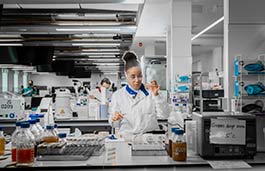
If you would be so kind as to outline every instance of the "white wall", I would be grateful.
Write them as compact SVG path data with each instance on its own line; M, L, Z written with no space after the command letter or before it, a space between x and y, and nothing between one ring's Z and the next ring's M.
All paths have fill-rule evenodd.
M213 66L213 54L212 52L208 52L206 53L205 53L195 57L193 57L193 64L192 68L193 67L192 71L197 71L208 72L213 71L216 69ZM196 70L197 69L199 70Z

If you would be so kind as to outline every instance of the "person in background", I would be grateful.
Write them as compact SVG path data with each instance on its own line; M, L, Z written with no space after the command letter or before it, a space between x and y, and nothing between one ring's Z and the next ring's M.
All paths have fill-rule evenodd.
M159 86L156 81L152 81L152 82L148 84L148 92L142 82L142 71L136 55L134 52L126 52L123 57L125 64L125 74L128 84L120 89L113 93L109 111L110 111L109 123L114 127L118 127L120 135L127 140L131 141L134 135L142 134L148 132L153 131L159 128L157 120L159 118L167 118L171 111L170 107L167 103L165 99L159 94Z
M22 91L22 95L26 97L31 97L33 95L37 95L38 93L37 87L33 85L33 81L31 80L29 80L28 83L28 87L25 88L24 87Z
M101 91L103 87L106 88L107 91L106 94L107 101L109 101L111 97L111 92L109 90L111 86L111 81L107 78L103 78L101 81L100 86L95 89L92 89L89 93L89 98L95 102L95 101L99 103L101 103Z

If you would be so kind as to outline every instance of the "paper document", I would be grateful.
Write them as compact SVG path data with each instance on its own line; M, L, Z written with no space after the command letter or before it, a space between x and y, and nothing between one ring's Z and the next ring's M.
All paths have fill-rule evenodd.
M248 168L252 168L249 164L244 161L240 160L228 160L230 161L226 160L211 160L213 161L208 161L208 162L214 170L215 169L235 169Z

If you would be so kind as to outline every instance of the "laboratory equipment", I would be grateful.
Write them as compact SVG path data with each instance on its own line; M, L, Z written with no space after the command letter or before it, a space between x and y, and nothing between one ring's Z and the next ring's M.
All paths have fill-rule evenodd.
M47 124L46 129L43 136L43 142L49 143L58 142L58 137L56 133L54 131L54 127L50 125L48 125Z
M104 149L104 144L103 142L105 137L100 136L92 134L87 134L89 135L83 135L76 137L68 137L66 138L67 142L62 142L60 141L56 143L43 143L38 146L38 151L37 160L44 161L44 160L49 161L49 160L54 161L81 161L86 160L91 156L97 156L101 155Z
M62 119L68 118L72 118L72 112L70 98L71 100L71 94L69 89L63 88L61 88L56 90L55 108L55 118Z
M234 115L228 112L205 112L201 114L194 112L193 114L193 118L197 123L197 131L198 153L201 157L214 159L241 158L253 158L256 153L256 116L249 114L240 114ZM219 134L219 137L214 136Z
M165 142L166 138L165 134L140 134L142 135L137 135L133 138L132 145L132 155L135 156L147 156L152 155L159 156L163 156L167 155L166 149L165 146Z
M41 126L44 127L46 125L53 125L54 123L54 119L52 105L52 98L50 97L43 97L41 101L39 106L37 108L36 113L41 116L39 116L37 117L41 119ZM44 116L44 120L43 117L41 115L43 114Z
M16 162L16 143L17 137L19 133L21 124L21 122L16 122L16 128L14 132L12 133L11 140L11 156L12 162Z
M187 154L186 153L186 143L184 135L184 130L179 129L175 129L174 132L175 135L173 140L172 143L172 159L176 161L185 161L186 159Z
M34 157L35 153L34 150L35 142L32 134L29 129L30 126L29 123L24 122L22 123L21 124L21 130L18 135L17 137L16 146L16 160L17 164L15 164L19 167L25 167L32 166L34 162Z
M5 92L0 94L0 119L9 119L24 118L23 114L24 114L25 105L25 101L23 97L9 92Z

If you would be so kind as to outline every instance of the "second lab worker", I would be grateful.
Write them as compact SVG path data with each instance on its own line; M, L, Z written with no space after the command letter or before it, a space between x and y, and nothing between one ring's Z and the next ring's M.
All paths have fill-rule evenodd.
M157 118L167 118L169 115L171 110L165 99L159 94L159 87L155 81L152 82L149 87L149 91L146 90L142 82L142 77L143 79L141 68L136 55L134 52L126 52L123 57L125 64L125 73L128 84L120 89L113 93L109 113L110 111L110 116L109 120L110 124L115 127L119 127L119 133L124 137L128 137L128 135L135 135L145 133L159 128L158 125Z

